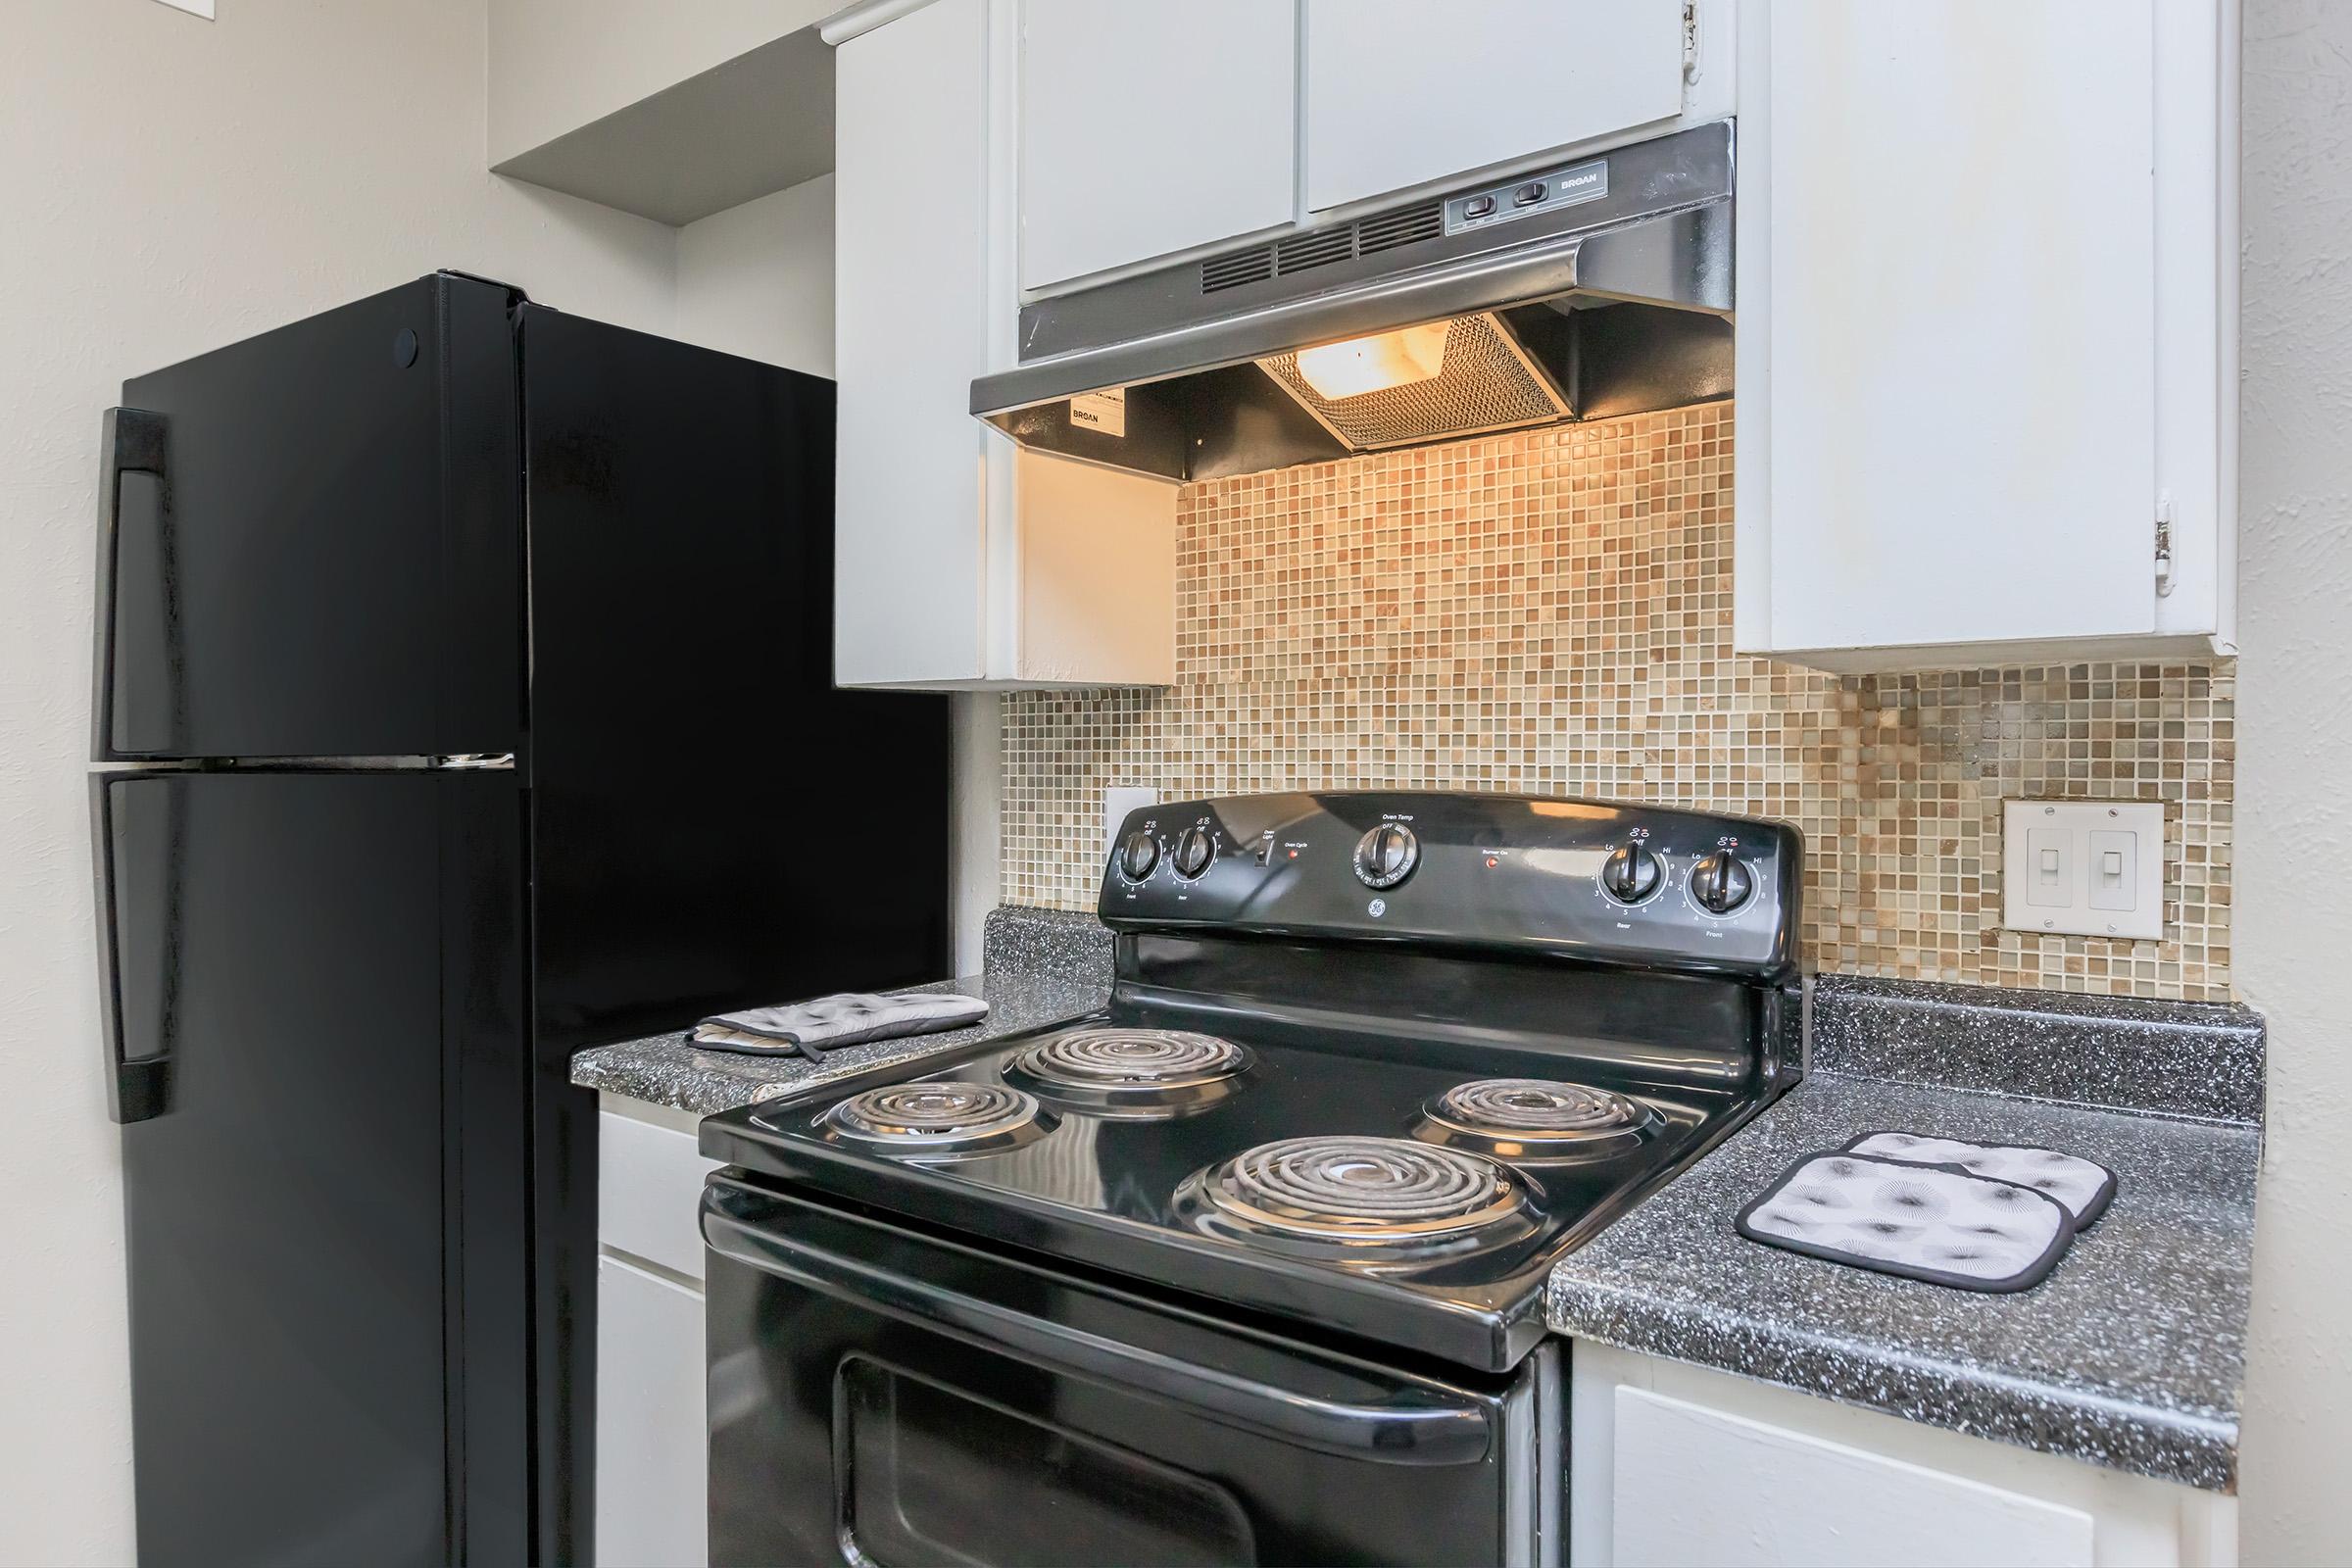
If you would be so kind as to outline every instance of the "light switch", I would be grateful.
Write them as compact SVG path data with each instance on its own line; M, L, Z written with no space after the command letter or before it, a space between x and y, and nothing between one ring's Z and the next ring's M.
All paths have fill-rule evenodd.
M2089 908L2105 911L2130 911L2136 906L2137 835L2128 831L2100 830L2089 833L2088 840L2093 865L2088 890Z
M2154 941L2163 935L2163 869L2164 807L2146 802L2004 801L2003 835L2004 925L2024 931Z
M2065 907L2073 902L2073 880L2068 874L2070 836L2063 828L2034 828L2029 835L2031 878L2027 894L2029 904L2043 907Z

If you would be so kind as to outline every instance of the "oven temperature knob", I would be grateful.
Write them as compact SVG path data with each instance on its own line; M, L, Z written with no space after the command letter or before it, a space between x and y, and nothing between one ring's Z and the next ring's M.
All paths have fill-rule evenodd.
M1215 857L1215 843L1207 827L1194 826L1179 837L1173 851L1173 864L1178 875L1188 880L1197 879L1208 869Z
M1354 854L1354 868L1360 880L1370 887L1384 889L1396 886L1407 878L1418 864L1418 839L1409 827L1394 822L1387 822L1373 828L1360 839Z
M1159 847L1152 835L1142 830L1127 836L1121 847L1118 859L1120 871L1130 881L1141 882L1149 877L1159 861Z
M1616 902L1627 905L1639 904L1656 892L1664 871L1657 857L1640 844L1629 843L1618 848L1604 860L1600 875L1603 889Z
M1692 868L1689 885L1692 897L1702 908L1715 915L1728 914L1744 905L1753 893L1753 876L1744 863L1729 850L1719 850L1698 860Z

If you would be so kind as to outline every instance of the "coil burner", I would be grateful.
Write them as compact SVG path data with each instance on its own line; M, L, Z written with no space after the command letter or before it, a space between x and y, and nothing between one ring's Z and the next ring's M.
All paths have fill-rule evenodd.
M1248 1048L1210 1035L1159 1029L1098 1027L1067 1031L1029 1047L1004 1066L1005 1076L1039 1096L1110 1115L1162 1118L1198 1110L1232 1094L1255 1060Z
M1001 1152L1040 1139L1053 1127L1053 1117L1030 1095L1000 1085L951 1081L925 1081L869 1090L837 1102L819 1120L838 1139L906 1157L939 1157Z
M1320 1136L1265 1143L1188 1180L1179 1202L1206 1229L1262 1245L1306 1249L1327 1256L1333 1249L1408 1249L1416 1251L1466 1249L1523 1233L1530 1221L1524 1193L1509 1171L1486 1157L1404 1139Z
M1593 1158L1620 1154L1655 1135L1660 1123L1656 1112L1643 1103L1621 1094L1564 1081L1507 1078L1480 1080L1453 1087L1427 1103L1415 1135L1426 1142L1470 1150L1507 1161L1535 1161Z

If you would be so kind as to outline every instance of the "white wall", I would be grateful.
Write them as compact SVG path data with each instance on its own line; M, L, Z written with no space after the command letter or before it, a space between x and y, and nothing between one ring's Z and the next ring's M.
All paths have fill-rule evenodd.
M827 174L686 225L677 232L677 302L672 332L684 340L828 377L833 375L833 175Z
M2334 865L2352 835L2352 7L2337 0L2247 0L2244 38L2240 662L2233 969L2242 992L2270 1020L2269 1112L2255 1249L2255 1309L2243 1436L2240 1545L2248 1564L2352 1562L2352 993L2345 980L2352 920Z
M101 410L118 400L120 379L448 265L510 279L563 308L663 332L673 317L674 231L485 174L485 0L222 0L216 24L144 0L7 0L0 15L10 40L0 73L0 1561L127 1563L132 1550L118 1144L103 1101L84 787L97 439Z
M800 28L840 8L839 0L489 0L489 164L502 165L510 159Z

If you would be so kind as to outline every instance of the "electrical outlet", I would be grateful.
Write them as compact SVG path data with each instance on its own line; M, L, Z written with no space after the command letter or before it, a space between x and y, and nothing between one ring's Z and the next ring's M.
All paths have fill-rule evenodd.
M2008 801L2004 803L2004 925L2020 930L2157 941L2163 935L2163 860L2164 808L2157 803Z
M1160 792L1154 787L1111 787L1105 789L1103 796L1103 853L1106 858L1116 847L1120 830L1126 818L1133 810L1158 804Z

